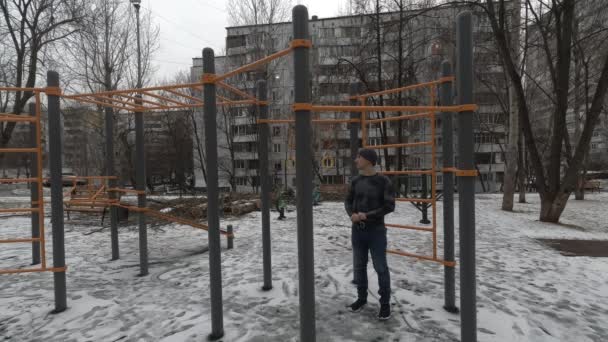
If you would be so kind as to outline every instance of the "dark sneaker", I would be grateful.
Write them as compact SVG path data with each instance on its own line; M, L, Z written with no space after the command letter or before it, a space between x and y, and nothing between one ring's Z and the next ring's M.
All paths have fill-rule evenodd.
M348 306L351 312L359 312L367 302L366 300L362 299L357 299L355 302Z
M382 304L378 315L378 319L382 321L387 320L391 317L391 309L389 304Z

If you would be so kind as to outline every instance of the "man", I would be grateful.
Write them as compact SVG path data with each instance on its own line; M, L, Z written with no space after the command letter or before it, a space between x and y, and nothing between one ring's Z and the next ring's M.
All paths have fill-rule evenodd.
M358 299L348 307L353 312L359 312L367 302L367 296L368 284L367 275L368 253L371 253L373 265L378 277L380 301L380 310L378 314L378 320L387 320L391 317L390 300L390 274L386 257L387 237L384 216L394 211L395 207L394 190L391 182L386 176L380 175L374 170L378 158L376 152L370 149L361 149L356 157L355 162L360 174L352 179L348 196L345 203L345 208L352 221L352 242L354 258L354 282L357 287Z

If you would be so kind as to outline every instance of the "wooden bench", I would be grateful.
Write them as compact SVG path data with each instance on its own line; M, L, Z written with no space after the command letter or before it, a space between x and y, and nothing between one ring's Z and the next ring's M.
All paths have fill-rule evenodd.
M584 187L585 190L591 191L591 193L596 192L594 191L601 192L602 188L601 187L601 182L598 180L590 180L585 182Z

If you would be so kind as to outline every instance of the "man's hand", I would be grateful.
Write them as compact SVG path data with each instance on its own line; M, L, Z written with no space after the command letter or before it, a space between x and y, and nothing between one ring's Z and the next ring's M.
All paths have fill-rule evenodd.
M351 222L356 223L360 221L360 220L359 216L360 217L358 213L353 213L351 217Z
M368 218L367 217L365 213L360 213L358 214L359 218L359 221L364 221Z

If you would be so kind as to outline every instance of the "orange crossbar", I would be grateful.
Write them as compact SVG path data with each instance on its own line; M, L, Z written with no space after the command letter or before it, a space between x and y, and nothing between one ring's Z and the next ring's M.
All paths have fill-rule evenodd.
M395 112L399 111L422 112L436 111L447 112L455 112L474 111L478 109L477 105L471 104L467 104L463 105L441 106L358 106L346 105L342 106L328 105L313 105L310 110L317 112L329 111L338 112L364 112L368 111L377 112Z
M313 118L312 123L319 124L336 124L345 123L360 122L360 120L358 119L314 119ZM257 123L279 124L294 123L295 123L295 119L259 119L258 118Z
M183 97L197 103L203 104L203 101L200 99L174 90L168 89L164 91L166 91L170 93L178 96Z
M395 198L396 201L401 202L424 203L433 203L433 199L425 198L427 199L421 198Z
M106 190L109 192L116 192L127 193L131 193L140 195L144 195L146 193L145 191L130 189L115 188L111 188Z
M18 269L4 270L0 270L0 274L12 274L25 273L46 272L48 271L53 272L65 272L67 269L67 267L56 268L52 268L43 267L39 268L32 268Z
M249 99L258 101L257 100L257 98L237 88L225 83L225 82L220 81L216 81L216 85L221 87L234 93L240 96Z
M127 108L125 105L121 106L110 103L100 101L88 98L89 96L93 97L95 96L93 95L88 95L88 96L84 96L75 98L67 97L67 98L80 102L84 102L98 105L104 107L109 107L120 110L132 110L131 108ZM137 111L138 110L142 110L140 109L144 107L138 107Z
M25 238L21 239L10 239L0 240L0 244L5 243L18 243L37 242L42 240L39 238Z
M0 184L4 184L21 183L33 183L38 182L38 178L8 178L4 179L0 179Z
M431 227L424 227L407 225L393 224L385 224L385 226L395 228L405 229L412 230L423 231L432 232L435 230Z
M161 103L148 100L125 94L115 94L115 96L130 99L134 101L140 101L143 103L147 103L155 106L166 107L167 107L168 110L171 107L162 105Z
M391 250L389 249L385 252L392 254L394 254L408 257L412 257L418 259L435 262L439 263L445 266L452 267L454 267L456 263L452 261L447 261L436 258L435 258L428 256L421 255L395 250Z
M35 153L39 152L39 149L37 148L1 148L0 151L0 153Z
M367 145L366 148L371 149L381 149L390 148L407 147L411 147L426 146L431 145L434 143L431 141L427 141L425 142L404 143L391 144L379 145Z
M1 113L0 116L0 121L3 122L36 122L37 118L32 116L22 115L10 114L6 113Z
M0 209L0 213L20 213L35 212L39 212L40 210L40 208L11 208L7 209Z
M368 118L367 123L375 123L391 121L411 120L414 119L429 117L433 116L434 113L430 112L426 113L421 113L417 114L405 115L390 117L375 119L369 119Z
M445 78L446 79L441 79L433 81L406 86L399 88L395 88L376 92L364 94L353 96L353 98L365 98L377 96L390 94L402 92L412 90L428 87L434 86L442 83L451 81L451 79Z
M379 174L388 175L428 175L433 173L433 171L431 170L404 170L402 171L382 171L378 172Z
M241 73L255 68L262 65L269 63L274 60L278 58L282 57L288 54L292 51L292 47L288 48L280 51L263 58L254 62L245 65L231 71L222 75L214 76L214 82L216 83Z
M0 91L12 91L31 92L45 92L46 90L46 88L28 88L10 87L0 87Z

